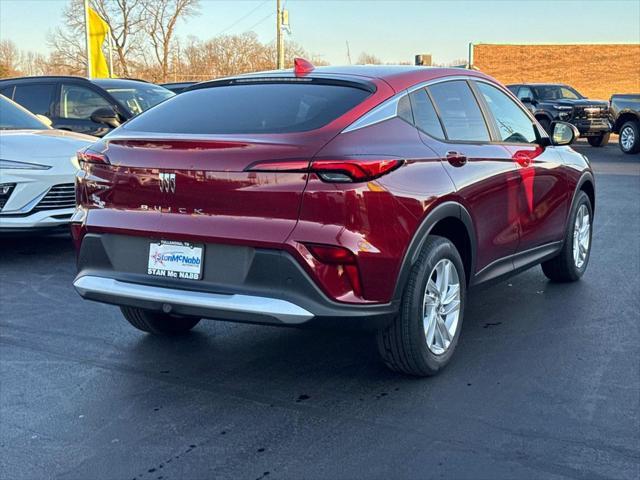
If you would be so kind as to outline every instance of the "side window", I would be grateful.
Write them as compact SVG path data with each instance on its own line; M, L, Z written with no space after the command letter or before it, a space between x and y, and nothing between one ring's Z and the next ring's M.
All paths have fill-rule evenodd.
M464 81L449 81L429 86L428 90L438 110L447 138L456 141L490 141L488 130L479 106L468 84Z
M98 108L111 107L110 103L98 93L89 88L83 86L62 84L62 89L60 103L60 117L68 119L90 120L91 116Z
M10 87L6 87L0 90L0 94L10 99L13 99L14 86L8 86Z
M414 120L413 115L411 104L408 95L404 95L398 102L397 113L398 111L398 117L411 124L414 124Z
M525 98L533 99L534 95L532 91L529 87L521 87L518 92L517 97L521 100Z
M499 132L502 141L508 143L534 143L537 139L534 126L531 120L520 107L499 89L491 85L481 82L475 82L478 88L482 94L496 122Z
M21 85L17 85L15 89L13 100L23 106L34 114L39 114L47 116L52 116L50 111L54 90L54 84L25 84Z
M410 94L414 115L414 122L417 128L434 137L442 139L444 138L444 133L436 112L432 103L427 94L426 90L422 88Z
M561 94L562 92L561 98L568 99L578 99L579 97L571 90L565 87L561 87Z

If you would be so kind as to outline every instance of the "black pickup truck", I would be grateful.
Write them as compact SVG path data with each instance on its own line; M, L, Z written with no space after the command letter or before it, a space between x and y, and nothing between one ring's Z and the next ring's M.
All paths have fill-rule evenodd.
M551 124L556 121L569 122L577 127L581 136L586 137L591 146L598 147L607 145L612 126L608 102L603 100L594 100L586 98L573 88L563 84L547 84L529 83L508 85L508 87L533 114L541 125L547 132L551 132Z
M640 152L640 94L614 94L610 100L611 113L613 118L613 132L619 134L619 144L620 148L624 153L631 154Z

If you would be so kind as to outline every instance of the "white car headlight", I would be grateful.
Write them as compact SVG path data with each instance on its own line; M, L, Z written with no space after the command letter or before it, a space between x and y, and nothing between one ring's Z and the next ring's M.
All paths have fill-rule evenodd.
M16 169L39 170L47 170L53 168L50 166L38 164L22 162L0 159L0 169Z

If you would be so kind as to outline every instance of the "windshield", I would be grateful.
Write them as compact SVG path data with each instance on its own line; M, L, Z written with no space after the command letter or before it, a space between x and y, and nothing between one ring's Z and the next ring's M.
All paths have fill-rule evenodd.
M564 99L575 100L585 98L579 93L570 87L558 85L548 85L542 86L532 87L538 100L559 100Z
M39 130L45 130L50 128L43 123L35 116L0 94L0 130L16 130L20 129Z
M128 87L114 87L106 88L107 92L111 94L116 100L127 107L133 115L137 115L150 108L175 95L176 94L167 89L154 85L144 85Z

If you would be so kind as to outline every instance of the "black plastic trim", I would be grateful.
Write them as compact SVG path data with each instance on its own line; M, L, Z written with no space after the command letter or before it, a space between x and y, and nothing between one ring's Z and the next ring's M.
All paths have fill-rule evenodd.
M448 201L437 206L428 214L416 231L404 257L394 292L393 300L400 301L407 281L412 268L417 260L426 239L429 234L438 222L447 218L454 218L462 221L466 228L470 241L471 248L470 257L470 266L469 270L472 276L475 269L475 265L477 242L474 228L471 216L465 207L456 202Z

